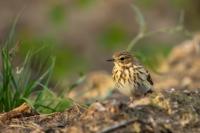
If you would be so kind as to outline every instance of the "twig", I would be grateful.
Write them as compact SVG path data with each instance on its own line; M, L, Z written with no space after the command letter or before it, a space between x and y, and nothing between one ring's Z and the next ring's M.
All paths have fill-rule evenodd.
M147 25L146 25L144 17L139 9L140 8L138 8L134 5L132 5L132 7L136 15L139 26L139 30L138 34L134 37L130 43L127 48L127 51L131 51L135 45L136 44L142 39L146 37L152 36L160 33L168 33L173 34L178 32L182 32L181 31L187 36L191 36L192 35L189 31L188 32L185 28L183 24L184 22L184 13L182 10L181 12L178 23L176 26L169 28L164 28L153 31L150 31L146 32L146 29Z
M146 30L146 25L144 17L138 7L134 5L132 5L132 7L136 15L139 26L139 31L135 38L132 40L128 46L127 51L131 51L131 50L138 41L143 38L144 35Z
M8 112L3 114L0 118L0 122L4 123L6 121L19 116L26 112L29 112L31 109L29 105L25 103L23 103L23 104L16 108Z
M134 118L133 119L127 120L122 121L116 124L109 127L105 128L101 131L98 133L108 133L114 131L118 129L126 126L137 121L140 121L138 119Z

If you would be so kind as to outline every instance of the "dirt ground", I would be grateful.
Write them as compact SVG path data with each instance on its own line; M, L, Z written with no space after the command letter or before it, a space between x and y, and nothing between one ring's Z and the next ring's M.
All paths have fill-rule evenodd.
M114 133L127 133L131 132L136 133L199 133L200 131L200 59L199 44L198 37L195 36L193 40L189 40L181 44L174 48L168 58L161 66L159 73L152 73L155 84L155 92L143 98L139 99L132 103L123 99L117 95L115 96L111 94L105 99L94 102L87 108L78 104L69 109L64 112L60 112L46 115L40 115L29 111L31 110L29 106L25 104L9 112L0 115L0 132L9 133L16 132L49 133L58 133L62 132L73 133ZM108 86L112 85L108 81ZM105 96L104 92L102 94L104 98ZM85 97L79 97L81 98L86 99ZM98 93L94 95L101 94L101 93Z

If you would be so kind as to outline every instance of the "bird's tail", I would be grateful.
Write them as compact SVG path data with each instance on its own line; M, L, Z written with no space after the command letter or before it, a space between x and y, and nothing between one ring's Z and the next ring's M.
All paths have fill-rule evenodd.
M149 95L153 93L154 93L153 89L149 89L145 94L145 96Z

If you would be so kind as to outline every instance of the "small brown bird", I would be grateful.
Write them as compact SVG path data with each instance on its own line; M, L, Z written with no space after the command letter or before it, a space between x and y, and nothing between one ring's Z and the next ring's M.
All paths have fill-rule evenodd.
M119 91L125 95L133 97L138 97L143 96L148 93L153 91L153 82L151 77L149 73L144 67L144 66L140 64L136 58L132 56L129 52L125 51L120 51L122 52L116 52L113 54L113 58L106 61L110 61L114 62L114 65L112 73L112 77L116 85L116 87Z

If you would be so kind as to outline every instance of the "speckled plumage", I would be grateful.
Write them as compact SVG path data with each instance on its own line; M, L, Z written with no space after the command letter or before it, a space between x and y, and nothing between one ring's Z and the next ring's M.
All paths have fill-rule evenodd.
M153 90L153 82L151 77L149 73L144 67L144 66L140 64L136 58L132 56L129 52L123 51L119 52L115 52L113 55L113 59L112 60L114 63L113 71L112 72L112 76L118 90L122 93L128 96L139 96L144 95L149 92Z

